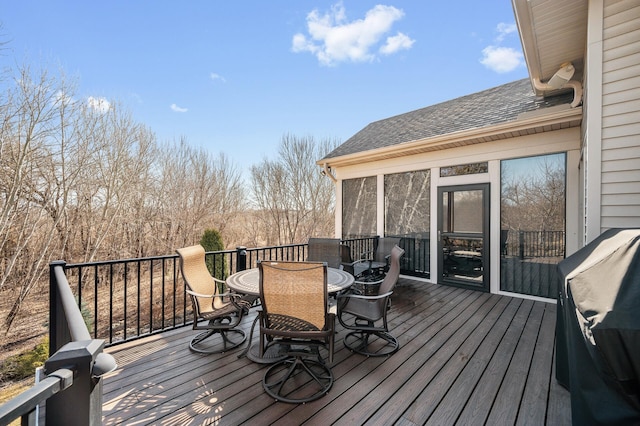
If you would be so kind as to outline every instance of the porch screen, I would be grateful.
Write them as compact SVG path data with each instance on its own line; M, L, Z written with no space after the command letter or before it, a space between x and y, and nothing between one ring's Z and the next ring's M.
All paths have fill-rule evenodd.
M376 220L377 216L376 204L377 194L377 178L374 176L361 178L343 180L342 204L342 239L376 236L377 224Z
M396 174L384 175L384 220L385 237L401 237L401 244L405 252L402 266L405 273L415 273L420 276L429 277L430 266L429 259L430 199L430 170L424 170Z
M549 298L557 298L557 265L565 256L565 224L566 154L560 153L548 155L506 160L501 162L501 225L500 248L501 253L500 270L500 290Z

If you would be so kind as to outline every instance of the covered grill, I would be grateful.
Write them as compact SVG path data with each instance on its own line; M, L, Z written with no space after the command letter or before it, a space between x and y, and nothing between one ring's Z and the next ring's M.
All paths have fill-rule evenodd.
M556 379L571 391L572 418L574 424L640 424L640 229L610 229L595 240L562 262L558 265L560 278L559 289L556 352Z

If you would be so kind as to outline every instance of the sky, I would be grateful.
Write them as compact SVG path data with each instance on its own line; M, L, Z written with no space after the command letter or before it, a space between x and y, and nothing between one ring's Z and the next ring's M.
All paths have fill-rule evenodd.
M185 140L214 154L223 153L242 170L246 170L264 160L277 158L278 145L284 135L345 141L369 123L527 77L526 69L510 0L459 0L455 2L424 0L355 1L289 0L253 1L181 0L111 0L107 1L49 0L0 0L0 40L8 42L0 58L0 66L26 64L60 70L77 82L77 96L99 110L116 103L130 111L134 119L154 131L160 141Z

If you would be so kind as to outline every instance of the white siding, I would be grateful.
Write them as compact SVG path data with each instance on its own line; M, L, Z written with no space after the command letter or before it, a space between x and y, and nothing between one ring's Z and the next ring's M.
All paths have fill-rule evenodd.
M601 192L601 230L614 227L640 227L640 0L604 0L603 36L602 99Z

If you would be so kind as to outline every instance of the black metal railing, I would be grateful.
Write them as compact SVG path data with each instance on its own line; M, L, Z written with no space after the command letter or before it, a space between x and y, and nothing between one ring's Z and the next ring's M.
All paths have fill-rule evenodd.
M515 256L521 259L530 258L544 258L555 257L564 258L565 254L565 231L535 231L513 230L503 230L501 236L501 254L504 256Z
M65 273L72 285L80 310L93 338L105 339L106 347L191 324L191 306L186 296L185 287L178 270L178 256L174 254L162 256L64 265ZM240 247L234 250L207 252L206 257L212 274L221 280L229 275L243 269L257 267L257 260L304 260L308 251L306 243L255 248ZM428 278L430 273L430 239L421 235L399 235L401 247L406 251L401 261L401 270L403 274ZM375 251L378 236L357 238L346 238L342 242L350 247L353 259L359 258L360 253ZM527 256L532 254L532 234L509 232L508 249ZM560 236L550 235L545 236L545 247L555 247L554 242L565 237L562 232Z
M179 271L178 254L131 259L92 262L64 265L66 275L74 290L77 305L93 338L104 339L107 347L192 324L191 304L186 295L185 286ZM216 278L223 279L238 271L257 266L258 260L305 260L307 253L307 244L292 244L288 245L253 248L238 247L234 250L209 252L205 255L210 271Z
M557 297L558 274L557 265L565 256L565 231L541 231L501 230L500 290L504 291L552 299Z

